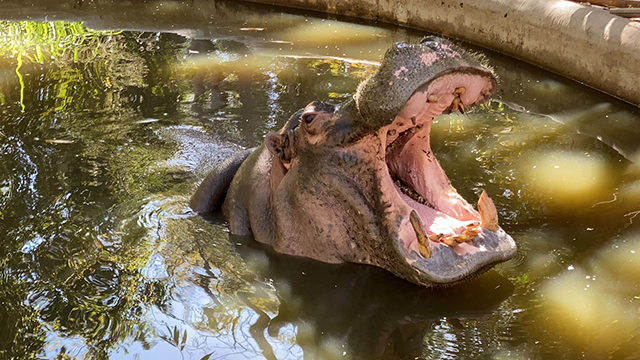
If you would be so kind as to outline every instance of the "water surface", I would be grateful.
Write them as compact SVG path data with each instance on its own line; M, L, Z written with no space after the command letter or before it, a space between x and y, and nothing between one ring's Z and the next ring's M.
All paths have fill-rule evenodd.
M640 143L639 110L561 77L477 47L462 45L485 54L500 78L500 89L492 103L467 114L437 117L432 136L434 151L457 189L472 202L485 188L495 200L503 228L515 238L520 248L517 258L466 284L443 290L424 290L373 267L324 264L275 254L247 238L231 237L219 213L203 219L188 209L188 198L208 170L235 151L259 144L266 132L280 128L292 112L315 100L340 102L351 97L360 81L370 75L387 47L395 41L419 41L424 32L351 23L312 15L220 1L166 2L37 2L26 4L0 1L0 82L0 358L223 359L469 359L640 358Z

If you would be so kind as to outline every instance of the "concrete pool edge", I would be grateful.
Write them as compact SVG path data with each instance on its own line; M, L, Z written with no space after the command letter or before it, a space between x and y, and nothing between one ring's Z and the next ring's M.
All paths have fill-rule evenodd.
M604 10L561 0L345 0L247 0L247 1L323 12L374 20L425 30L466 41L522 60L557 73L602 91L640 107L640 92L637 87L640 76L640 24L611 14Z

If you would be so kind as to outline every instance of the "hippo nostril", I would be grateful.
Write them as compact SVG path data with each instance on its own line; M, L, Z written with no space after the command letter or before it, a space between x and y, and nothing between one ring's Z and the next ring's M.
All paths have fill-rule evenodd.
M429 45L437 42L438 40L438 38L434 36L424 36L420 41L421 44Z
M434 36L426 36L419 42L422 44L427 46L431 49L435 51L437 51L441 49L441 43L443 40L438 38Z

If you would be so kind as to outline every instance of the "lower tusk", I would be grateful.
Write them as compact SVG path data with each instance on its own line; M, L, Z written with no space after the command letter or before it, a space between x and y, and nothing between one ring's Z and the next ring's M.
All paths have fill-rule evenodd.
M413 209L410 214L410 221L413 228L416 234L419 246L420 254L425 258L431 258L431 250L428 243L428 238L424 230L424 227L420 218L416 212Z
M438 100L439 100L437 96L433 95L429 95L427 99L427 102L432 103L438 102Z
M478 209L480 214L481 220L481 227L482 227L495 232L499 229L498 220L498 215L497 210L494 203L491 199L486 193L486 191L483 191L479 199L478 205Z

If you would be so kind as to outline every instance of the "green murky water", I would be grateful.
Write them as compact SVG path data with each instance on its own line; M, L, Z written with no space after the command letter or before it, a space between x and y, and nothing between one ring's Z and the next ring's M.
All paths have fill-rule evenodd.
M23 3L3 1L0 9L0 57L0 359L58 358L167 359L470 359L640 358L640 111L612 98L501 55L483 51L500 77L500 90L494 102L469 114L439 117L433 131L434 150L457 189L472 202L483 188L493 195L504 227L519 243L518 257L473 281L447 290L425 290L369 266L334 266L277 255L251 241L230 236L221 217L201 218L191 213L186 201L205 172L237 149L258 144L267 131L279 128L291 113L313 100L338 101L351 97L359 81L371 73L384 50L396 40L416 41L424 34L402 29L359 25L231 2L101 2L69 1Z

